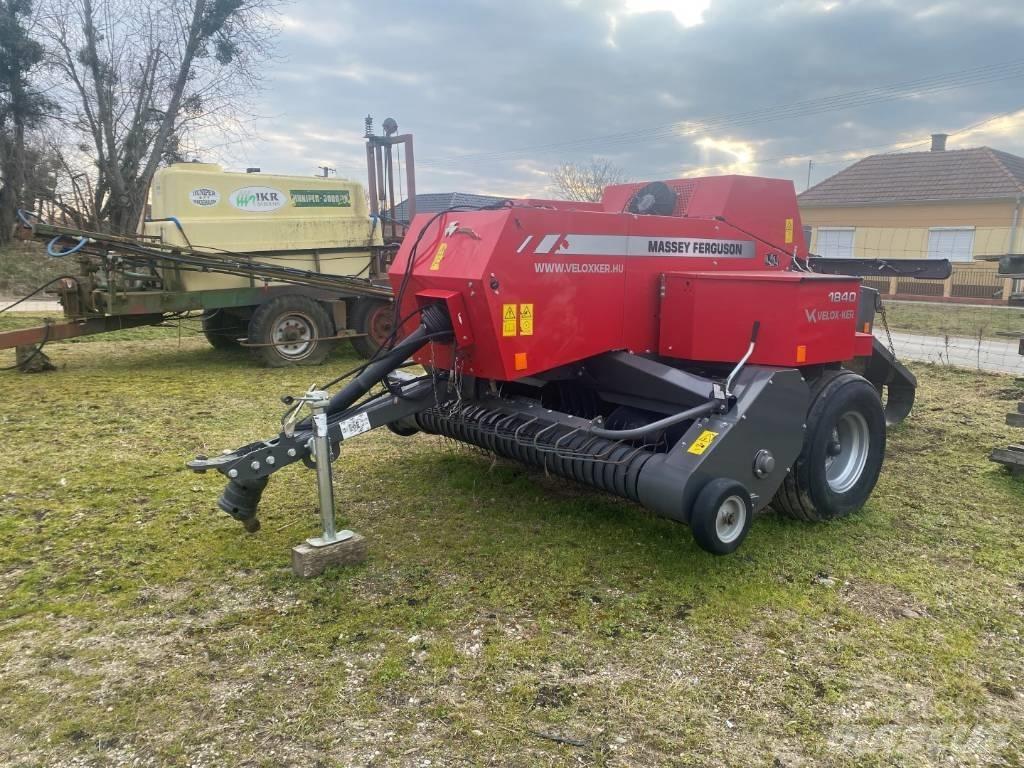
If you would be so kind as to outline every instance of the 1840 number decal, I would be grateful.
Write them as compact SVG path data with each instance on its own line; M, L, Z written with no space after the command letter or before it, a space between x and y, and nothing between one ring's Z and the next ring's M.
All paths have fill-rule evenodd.
M829 301L833 303L854 303L857 299L857 291L833 291L828 294Z

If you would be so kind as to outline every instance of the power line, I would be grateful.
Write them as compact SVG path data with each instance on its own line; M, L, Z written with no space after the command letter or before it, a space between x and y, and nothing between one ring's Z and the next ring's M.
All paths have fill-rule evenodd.
M905 141L884 145L878 145L854 149L833 150L818 154L812 157L815 166L832 164L847 161L848 155L863 154L869 152L891 150L908 151L929 144L931 140L930 136L922 140L910 144ZM1024 108L1018 107L1005 112L999 113L980 121L946 134L950 137L956 136L976 129L987 124L1022 111ZM757 160L757 164L765 164L811 156L800 156L789 155ZM829 161L820 159L839 155L839 160Z
M887 144L853 148L829 150L814 154L798 155L790 154L753 160L754 165L761 166L785 161L810 160L815 167L850 161L850 156L863 156L869 153L883 154L891 151L908 152L931 143L930 135L918 141L906 140ZM949 137L957 136L1008 116L1024 111L1024 107L1018 107L1007 111L996 114L977 122L948 133ZM678 167L679 172L705 167L702 164L691 164ZM837 157L837 160L823 160L823 158Z
M642 139L651 140L696 135L768 122L806 117L831 111L865 106L895 100L901 96L896 94L868 99L862 98L855 101L849 100L842 103L833 102L799 107L780 108L760 112L755 116L732 120L721 119L690 123L686 128L654 131L610 139L602 143L604 147L615 146L632 143ZM1018 70L1009 75L1001 73L999 77L979 78L947 83L917 90L914 95L925 93L931 94L999 79L1007 79L1024 74L1024 70ZM483 161L508 159L522 153L518 152L511 152L506 155L494 155L481 158ZM580 147L587 146L587 142L580 142L575 146ZM560 145L551 149L563 149L566 145Z
M858 107L915 96L930 95L974 85L1017 78L1024 75L1024 58L1000 63L835 95L741 112L713 116L697 121L682 121L622 133L572 139L500 151L472 153L432 159L421 163L426 166L449 164L490 162L509 159L523 155L582 148L590 146L607 147L634 142L641 138L652 139L684 136L772 121L809 116L826 112Z
M901 152L908 152L931 143L931 137L927 136L921 140L910 143L906 140L888 144L854 148L830 150L813 155L783 155L755 160L754 165L761 166L791 160L802 160L806 158L812 162L815 167L850 161L850 155L864 156L868 153L884 154L888 151L897 150ZM1019 107L990 116L982 120L948 133L950 138L973 130L1000 119L1024 111L1024 107ZM679 172L684 172L702 167L698 164L689 164L678 168ZM839 157L837 160L822 160L822 158Z
M814 167L850 161L850 155L858 155L863 156L870 152L884 153L888 150L898 150L902 152L907 152L930 143L932 137L928 136L922 140L911 143L904 141L888 144L856 148L832 150L812 155L785 155L769 158L758 159L754 161L755 165L762 166L789 160L802 160L806 158ZM1008 111L991 116L983 120L948 133L949 137L956 136L1013 114L1024 111L1024 108L1015 108ZM689 164L678 168L682 172L702 167L697 164ZM838 155L839 159L831 161L821 159ZM807 179L810 180L810 168Z
M906 96L940 92L951 89L1024 75L1024 59L1010 62L982 67L955 73L909 81L882 87L744 112L708 118L701 121L683 122L602 137L570 140L521 149L459 156L448 159L461 160L495 160L548 149L558 149L600 142L607 146L634 141L641 137L652 138L691 135L729 127L735 127L760 122L785 119L886 101Z

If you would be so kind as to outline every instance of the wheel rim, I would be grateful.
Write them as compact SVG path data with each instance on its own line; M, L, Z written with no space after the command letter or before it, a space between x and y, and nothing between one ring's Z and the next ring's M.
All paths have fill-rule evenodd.
M367 333L370 339L378 346L380 346L387 342L393 331L393 311L390 305L382 305L371 311L367 324Z
M742 532L746 521L747 507L743 499L736 494L725 499L718 509L715 522L716 534L720 541L727 544L732 542L738 538Z
M299 360L309 356L316 346L316 326L310 317L302 313L291 312L278 317L273 326L271 335L278 355L289 360Z
M831 442L828 448L826 458L826 476L829 487L834 493L846 493L859 481L865 468L870 450L870 434L866 419L860 412L850 411L840 417L832 431Z

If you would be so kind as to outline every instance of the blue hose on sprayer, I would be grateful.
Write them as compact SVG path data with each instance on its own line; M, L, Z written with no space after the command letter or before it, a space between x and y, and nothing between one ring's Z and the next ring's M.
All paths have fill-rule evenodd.
M47 243L46 251L49 256L53 258L61 258L75 253L81 250L88 242L88 238L82 236L78 242L69 249L61 251L56 249L56 244L65 236L59 235ZM22 226L29 229L33 229L33 220L39 221L39 217L33 212L18 208L16 212L17 217Z
M55 250L56 244L65 236L59 235L47 243L46 251L49 256L55 258L62 258L80 251L88 242L88 238L82 236L77 243L67 250L59 251Z

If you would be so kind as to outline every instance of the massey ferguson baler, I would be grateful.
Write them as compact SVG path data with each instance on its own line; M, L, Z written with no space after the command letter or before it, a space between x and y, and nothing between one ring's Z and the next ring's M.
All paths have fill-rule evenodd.
M879 296L855 277L809 272L793 184L773 179L727 176L608 187L600 204L513 200L487 209L457 210L416 217L390 271L399 329L391 346L366 364L332 397L318 390L293 400L280 435L210 459L201 456L189 464L198 471L215 469L230 478L218 506L255 531L258 501L271 473L299 460L318 468L326 544L334 538L329 466L344 442L379 426L406 437L420 431L451 438L627 499L690 526L699 545L712 553L732 553L746 536L754 514L768 506L806 520L828 520L858 509L870 495L882 467L887 427L909 414L917 382L871 334ZM419 375L404 370L410 357L427 372ZM311 404L314 415L299 421L302 404Z

